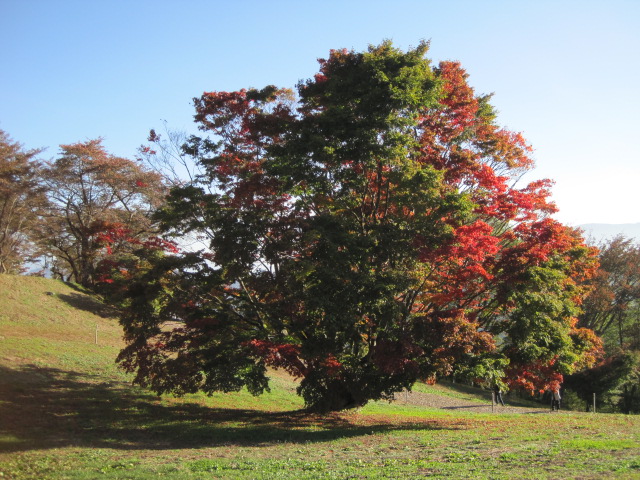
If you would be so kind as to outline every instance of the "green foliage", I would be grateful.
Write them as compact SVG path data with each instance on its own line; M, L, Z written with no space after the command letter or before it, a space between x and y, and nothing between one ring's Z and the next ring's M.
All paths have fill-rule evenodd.
M616 406L624 413L628 414L633 413L640 413L640 355L636 352L634 356L634 368L623 381L618 390L619 399Z
M608 357L605 361L596 367L579 372L564 378L566 387L576 392L583 400L588 408L592 401L592 396L595 392L597 398L601 401L601 397L605 394L611 391L620 385L626 377L630 375L637 367L637 359L634 355L626 354Z
M640 350L640 343L638 335L640 331L637 312L640 305L640 246L636 244L630 239L618 236L600 245L600 252L599 256L600 266L598 274L590 282L593 290L586 300L584 306L584 311L580 318L581 325L592 329L602 336L608 349L619 348Z
M596 378L603 377L607 380L592 387L602 398L607 399L612 408L628 413L640 413L640 364L638 357L640 350L640 276L640 247L630 239L618 236L600 245L600 267L596 276L589 282L592 290L589 296L585 299L583 312L580 316L580 325L594 330L602 336L606 353L605 361L596 370L580 372L580 378Z
M549 264L530 269L527 273L527 281L522 283L519 289L510 294L516 308L510 313L508 330L510 347L513 351L512 358L519 363L527 364L540 359L545 361L560 358L560 373L570 373L571 367L578 359L573 350L573 342L570 336L571 324L566 324L559 328L556 319L561 318L574 318L580 311L574 300L574 290L563 287L568 275L550 261Z

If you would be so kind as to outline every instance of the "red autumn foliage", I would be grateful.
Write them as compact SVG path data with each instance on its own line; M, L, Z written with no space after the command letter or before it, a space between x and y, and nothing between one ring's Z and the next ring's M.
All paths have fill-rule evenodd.
M558 373L555 367L556 360L555 358L547 362L538 361L528 365L520 366L513 366L506 369L506 382L511 388L528 391L532 394L536 393L543 393L548 390L552 390L559 387L562 383L564 378L562 374Z
M307 368L300 359L300 347L292 344L278 344L268 341L254 339L247 343L247 345L255 355L263 359L267 365L276 368L282 368L297 378L305 376ZM332 357L325 360L326 365L333 369L339 368L339 363Z

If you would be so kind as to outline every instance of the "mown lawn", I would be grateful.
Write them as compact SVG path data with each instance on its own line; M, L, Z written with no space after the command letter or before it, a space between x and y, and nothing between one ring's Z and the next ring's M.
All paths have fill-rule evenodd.
M118 323L97 303L65 284L39 279L0 277L0 478L23 479L149 479L161 477L179 479L237 478L241 479L400 478L640 478L640 416L587 414L570 412L531 414L478 414L439 410L402 404L374 403L359 410L323 416L304 413L293 383L285 376L275 375L271 393L255 398L245 392L208 397L196 395L181 399L161 398L130 385L112 362L120 346ZM440 385L429 391L447 395L462 394ZM99 342L95 343L95 325L99 332Z

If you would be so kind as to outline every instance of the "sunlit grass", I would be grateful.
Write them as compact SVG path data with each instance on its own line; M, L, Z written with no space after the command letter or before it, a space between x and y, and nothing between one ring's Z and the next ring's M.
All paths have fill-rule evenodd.
M255 398L244 390L238 393L162 398L129 384L128 377L117 369L113 361L122 343L117 321L83 293L58 281L0 276L0 293L11 287L11 295L0 295L0 464L1 478L24 479L184 479L229 478L247 479L440 478L640 478L640 417L562 412L558 414L495 414L433 409L402 403L375 402L356 410L321 416L302 412L302 401L295 393L296 383L286 376L273 371L272 392ZM417 391L457 398L471 403L487 401L475 391L460 385L415 386ZM97 323L100 336L96 346L94 336Z

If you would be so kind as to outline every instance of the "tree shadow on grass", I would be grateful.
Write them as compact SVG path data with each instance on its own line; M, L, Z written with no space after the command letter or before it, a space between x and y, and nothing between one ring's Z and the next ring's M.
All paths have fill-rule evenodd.
M322 442L395 430L426 430L463 428L454 424L445 425L427 420L412 423L396 424L384 422L354 423L343 415L317 416L303 411L271 412L237 409L212 408L193 403L177 402L172 405L158 400L156 396L120 383L100 383L100 379L75 372L27 365L17 370L0 366L0 451L12 452L61 447L111 448L128 450L147 449L178 449L223 446L261 446L289 442L297 443Z
M75 309L89 312L104 318L118 318L118 310L107 304L103 303L89 295L86 294L82 293L58 294L55 296Z

